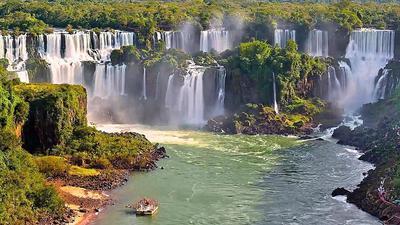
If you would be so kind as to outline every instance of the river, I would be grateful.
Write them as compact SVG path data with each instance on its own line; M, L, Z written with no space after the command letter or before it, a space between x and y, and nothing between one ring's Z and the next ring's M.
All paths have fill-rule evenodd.
M115 201L115 205L108 207L98 215L92 225L157 225L216 224L220 225L251 224L319 224L345 224L358 225L381 224L377 219L362 211L353 205L347 204L343 198L333 198L329 195L337 186L352 189L363 179L362 173L372 168L370 164L357 160L357 152L327 141L299 141L292 137L270 136L218 135L205 132L159 129L133 125L100 125L96 127L107 132L133 131L145 134L150 141L164 145L170 158L159 162L159 169L146 173L134 173L127 184L111 192L111 196ZM144 196L157 199L160 203L159 211L151 217L137 217L125 206Z

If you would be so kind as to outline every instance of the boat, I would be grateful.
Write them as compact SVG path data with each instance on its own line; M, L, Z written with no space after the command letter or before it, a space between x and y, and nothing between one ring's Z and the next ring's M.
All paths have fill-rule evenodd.
M132 207L135 211L136 215L142 216L151 215L155 214L157 212L159 205L157 201L153 199L147 198L142 198L134 204L133 205Z

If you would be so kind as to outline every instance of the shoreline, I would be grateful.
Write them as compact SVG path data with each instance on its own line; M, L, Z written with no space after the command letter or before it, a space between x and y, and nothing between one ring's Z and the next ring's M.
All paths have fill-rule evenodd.
M393 191L391 182L385 182L386 179L389 180L393 179L397 161L396 151L392 152L385 152L387 143L395 143L396 139L387 135L393 133L389 125L390 121L386 121L380 126L375 127L361 126L356 129L351 130L347 127L342 126L335 130L333 137L338 140L338 144L345 146L346 145L354 146L361 155L358 159L362 161L370 163L374 165L373 169L369 170L364 178L357 186L357 188L351 191L345 190L341 194L347 197L347 202L355 205L362 210L377 218L385 224L400 225L400 207L387 200L387 197L393 197L391 192ZM381 200L384 195L385 200Z
M65 202L66 207L71 214L72 210L72 219L66 224L71 225L87 225L91 223L99 213L103 211L107 207L113 205L114 201L110 195L113 190L126 184L128 179L132 179L133 172L139 171L135 169L125 169L121 170L115 170L110 174L105 177L99 175L95 177L79 177L75 176L50 179L47 182L55 187L60 196ZM156 162L161 159L168 158L164 147L161 147L152 152L152 162L148 164L150 165L149 169L143 171L150 171L158 168Z

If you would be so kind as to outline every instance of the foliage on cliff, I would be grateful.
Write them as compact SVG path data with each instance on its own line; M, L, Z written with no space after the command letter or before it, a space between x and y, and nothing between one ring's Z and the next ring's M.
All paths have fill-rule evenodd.
M312 117L319 113L324 109L325 105L317 100L312 101L304 100L302 102L302 109L306 111L298 111L294 110L290 113L276 113L273 108L260 104L247 104L239 108L236 113L224 116L219 116L209 120L205 128L206 130L214 132L232 134L247 134L251 135L264 134L297 135L312 133L311 124L312 126ZM309 105L309 109L306 105Z
M84 88L80 86L68 85L34 84L21 84L13 87L16 93L22 96L30 104L30 111L28 119L23 128L23 133L24 147L34 152L45 152L50 150L54 145L66 143L71 136L73 131L76 126L83 126L87 124L86 116L87 112L86 105L86 92Z
M159 150L142 135L134 133L112 134L103 133L86 125L86 92L83 87L71 85L35 84L21 84L16 80L8 80L13 76L0 67L0 90L1 94L0 102L3 107L0 108L0 187L2 191L0 195L0 224L34 224L47 219L61 218L65 211L64 204L53 187L46 184L44 177L72 177L79 181L90 183L97 179L100 186L109 187L104 182L105 177L120 173L115 169L151 169L155 167L154 162L166 153ZM15 135L20 133L22 126L22 138ZM40 154L40 156L34 156L29 153ZM20 147L22 146L27 149L30 153ZM124 179L119 177L120 183ZM110 185L117 185L110 181Z
M151 162L151 153L157 148L142 135L135 133L109 134L101 132L91 127L77 127L74 131L72 136L66 144L55 146L56 153L62 155L67 155L72 156L72 163L75 163L81 166L83 165L87 167L98 167L98 164L108 164L114 168L125 169L146 169L146 164Z
M240 88L242 79L250 78L251 82L257 88L254 90L233 90L235 93L240 91L247 92L252 91L254 95L258 96L257 102L265 104L273 104L273 87L274 81L273 77L275 74L276 94L276 98L278 103L285 108L290 109L290 104L297 104L302 98L309 97L311 89L303 89L299 88L299 84L303 83L307 83L310 78L320 76L326 71L326 63L320 59L311 57L305 54L298 53L295 41L289 41L286 48L282 49L277 47L274 47L265 42L259 41L251 41L253 42L241 43L238 49L224 57L224 53L220 62L228 71L228 76L239 76L234 82L238 82L232 86Z
M14 130L24 122L28 114L28 106L12 89L13 84L12 81L8 80L8 77L13 75L6 71L4 67L0 67L0 129Z
M25 122L28 112L28 105L12 88L14 81L8 80L9 75L2 66L0 69L0 159L0 224L32 224L43 218L47 215L61 214L64 208L63 203L51 186L47 186L44 179L38 170L32 156L27 152L21 148L21 144L19 139L16 135L20 135L21 125Z

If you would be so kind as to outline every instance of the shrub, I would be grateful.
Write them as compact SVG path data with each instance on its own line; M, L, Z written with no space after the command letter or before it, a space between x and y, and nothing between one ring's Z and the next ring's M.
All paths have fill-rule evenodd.
M92 161L90 165L91 165L91 167L99 169L107 169L112 167L112 165L110 161L106 158L102 157L98 158L97 158Z
M100 174L100 172L95 169L89 169L77 166L71 166L68 171L68 174L72 176L82 176L84 177L89 176L96 176Z
M65 159L63 157L53 156L43 156L41 157L36 157L35 160L36 164L38 167L40 172L45 174L47 176L52 177L65 175L69 168L69 166Z

